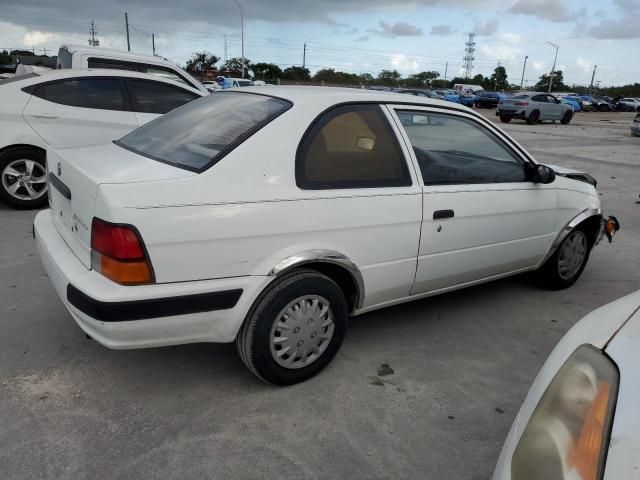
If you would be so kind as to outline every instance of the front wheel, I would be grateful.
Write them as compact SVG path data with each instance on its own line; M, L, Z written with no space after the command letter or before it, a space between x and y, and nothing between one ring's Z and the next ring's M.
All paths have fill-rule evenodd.
M333 280L314 270L298 270L278 279L261 294L249 313L236 339L236 346L242 359L251 372L263 380L278 385L288 385L298 383L313 377L328 365L339 349L346 334L348 315L348 306L343 292Z
M572 112L568 111L566 112L565 112L561 120L561 123L565 125L569 124L572 119L573 115Z
M0 154L0 200L12 207L22 209L41 208L47 204L47 183L45 154L41 151L26 147L15 147L7 150Z
M590 245L585 231L579 229L575 229L567 236L553 256L549 258L538 272L538 276L544 287L554 290L567 288L575 283L582 273L586 265L590 252Z

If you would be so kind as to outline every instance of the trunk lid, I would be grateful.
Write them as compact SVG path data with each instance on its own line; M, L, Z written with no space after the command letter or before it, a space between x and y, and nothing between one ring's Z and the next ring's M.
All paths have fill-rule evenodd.
M159 162L134 153L110 143L105 145L71 148L47 148L47 167L49 179L49 203L53 213L54 223L56 228L69 247L86 268L91 268L91 224L96 212L96 201L100 184L139 183L193 176L195 173ZM107 222L115 220L106 218Z

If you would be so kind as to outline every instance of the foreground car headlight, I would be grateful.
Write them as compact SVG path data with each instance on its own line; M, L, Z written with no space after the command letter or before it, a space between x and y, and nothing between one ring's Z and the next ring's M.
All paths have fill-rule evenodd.
M559 370L545 391L533 413L514 452L511 465L512 480L597 480L602 477L619 381L619 374L616 366L600 351L591 346L583 345L572 354Z

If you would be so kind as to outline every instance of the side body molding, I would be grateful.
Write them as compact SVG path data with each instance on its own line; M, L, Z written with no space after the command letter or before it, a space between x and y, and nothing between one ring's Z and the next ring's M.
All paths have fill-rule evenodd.
M350 274L356 286L357 292L357 296L355 310L361 309L364 301L365 291L363 278L361 273L357 266L346 256L336 251L323 249L314 249L301 252L284 259L269 271L268 276L277 276L287 271L300 266L311 263L325 263L337 265L346 269Z
M602 214L600 208L589 208L582 211L568 222L560 231L551 246L547 254L539 265L540 266L544 264L556 251L572 230L585 220L592 217L599 217L601 223L602 221ZM598 244L599 238L599 232L594 239L594 244Z

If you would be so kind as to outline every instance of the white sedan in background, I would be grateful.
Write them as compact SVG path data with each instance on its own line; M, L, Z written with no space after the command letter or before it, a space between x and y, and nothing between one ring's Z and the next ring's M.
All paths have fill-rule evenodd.
M568 288L579 278L600 235L603 217L594 179L586 174L540 165L515 141L489 121L468 108L429 98L366 90L267 86L257 89L230 89L187 104L118 140L98 147L48 149L51 209L38 213L34 226L41 257L55 289L77 323L88 335L109 348L125 349L198 342L236 342L241 357L253 374L276 384L294 384L315 375L331 361L343 341L349 316L536 269L546 287Z
M39 208L47 203L47 182L45 168L45 150L47 146L76 146L107 142L118 138L134 129L183 104L201 97L204 93L181 83L155 76L122 70L76 70L54 70L41 74L34 73L5 80L0 83L0 200L15 208Z
M594 311L577 323L563 338L550 355L535 380L509 432L493 476L493 480L640 480L640 408L640 290Z

